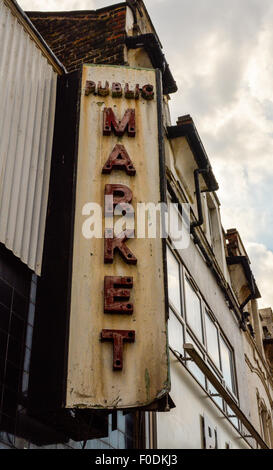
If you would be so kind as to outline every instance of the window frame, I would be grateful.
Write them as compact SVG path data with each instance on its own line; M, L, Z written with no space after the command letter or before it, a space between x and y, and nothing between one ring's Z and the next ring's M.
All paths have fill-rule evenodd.
M221 363L220 344L220 337L221 331L216 319L214 317L211 311L208 307L205 306L204 311L204 316L205 336L205 342L206 350L208 358L208 362L211 363L212 366L215 370L217 374L221 379L222 377ZM206 315L209 317L216 329L217 335L217 341L219 360L219 368L218 366L214 360L209 350L208 345L207 331L206 320Z
M180 300L180 305L181 313L177 310L176 306L175 306L170 298L169 291L169 283L168 286L168 301L169 305L172 309L174 311L179 315L183 316L183 301L182 286L182 279L181 262L178 258L169 244L167 244L166 251L166 262L168 262L168 250L170 251L173 257L174 257L178 264L179 282L179 286L180 296L179 294ZM167 271L167 279L169 282L168 272L168 268Z
M231 346L229 342L226 338L222 331L219 331L219 338L220 352L221 370L225 384L225 386L228 391L232 396L234 398L238 401L238 390L237 379L235 363L235 356L233 347ZM220 337L226 346L229 350L231 354L230 355L230 359L231 377L232 383L234 390L231 390L227 383L226 383L222 370L222 363L221 350Z
M192 279L191 276L190 276L186 274L183 269L182 273L183 277L183 282L184 304L184 315L185 321L190 332L194 337L197 341L203 345L205 344L205 335L203 317L203 310L202 299L198 292ZM193 328L190 324L188 317L187 310L186 288L186 282L188 282L190 286L196 295L199 300L200 304L200 320L202 340L200 342L200 338L196 335L198 334L193 330Z
M201 293L189 272L182 261L178 253L173 249L170 241L168 239L167 244L168 248L179 263L180 296L181 298L181 313L177 312L177 311L171 302L169 302L169 307L175 315L182 325L184 341L188 334L193 340L197 347L203 355L205 361L235 401L239 404L238 387L234 349L226 337L212 311L205 301ZM187 317L186 294L185 283L187 279L191 287L199 298L201 307L201 324L203 335L203 343L200 340L189 324ZM206 325L205 315L207 314L217 329L217 340L219 359L219 368L213 359L208 349ZM234 390L230 390L230 388L226 382L222 370L222 363L220 339L222 338L230 352L230 356L231 378ZM205 388L209 394L209 381L205 377ZM223 409L227 414L227 405L223 399ZM187 369L189 369L187 361L186 364ZM196 379L198 383L200 383L197 378Z

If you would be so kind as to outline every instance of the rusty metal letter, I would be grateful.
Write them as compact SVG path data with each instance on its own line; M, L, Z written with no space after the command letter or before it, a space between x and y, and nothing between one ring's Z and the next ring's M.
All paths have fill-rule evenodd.
M111 135L112 129L113 129L116 135L120 137L124 135L126 129L127 127L128 137L135 137L136 132L135 117L135 109L127 109L121 121L116 118L115 114L111 108L104 108L103 123L103 135L107 136Z
M114 253L117 249L124 261L128 264L133 264L133 265L137 264L137 259L131 251L125 244L129 238L133 238L134 234L134 230L126 230L123 235L122 233L116 237L114 237L113 229L106 229L105 233L104 250L104 264L112 264L114 259Z
M85 92L85 96L89 96L90 94L95 93L96 89L96 83L93 81L88 80L86 81Z
M108 158L102 170L102 174L110 174L112 171L112 169L126 171L127 175L133 176L137 173L132 162L124 146L120 144L116 144L114 148Z
M130 90L129 85L127 82L125 85L125 98L128 99L139 99L139 84L136 84L135 91L134 90Z
M116 82L112 83L112 97L115 98L122 97L122 87L120 83Z
M104 313L115 314L133 314L133 304L129 302L130 298L130 290L133 286L133 278L131 277L109 276L105 276L104 281Z
M113 370L122 370L123 366L123 346L124 342L128 342L132 343L135 342L135 330L113 330L103 329L101 332L101 341L113 341Z
M154 89L153 85L148 84L142 87L142 91L141 93L143 98L147 100L153 100L154 98Z
M112 196L112 198L106 198L105 213L105 217L112 217L114 214L114 208L119 204L122 210L122 215L132 216L134 213L133 209L130 205L132 201L132 196L133 198L132 192L128 186L120 184L106 184L105 187L105 196Z
M100 96L104 96L104 97L109 95L110 91L109 87L109 83L107 80L105 83L105 87L102 87L102 84L100 80L98 83L98 95Z

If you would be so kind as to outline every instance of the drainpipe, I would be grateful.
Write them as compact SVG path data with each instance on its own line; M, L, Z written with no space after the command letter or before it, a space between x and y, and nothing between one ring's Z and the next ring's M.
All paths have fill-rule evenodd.
M198 219L198 220L191 223L191 229L202 225L204 221L203 214L201 196L200 185L199 178L199 174L209 173L209 167L208 167L204 169L196 169L194 170L195 190L197 203Z
M246 321L248 317L247 314L245 316L244 308L250 300L255 299L255 293L254 280L252 275L251 278L251 293L240 306L241 316L240 328L244 331L248 330L247 329L247 321Z

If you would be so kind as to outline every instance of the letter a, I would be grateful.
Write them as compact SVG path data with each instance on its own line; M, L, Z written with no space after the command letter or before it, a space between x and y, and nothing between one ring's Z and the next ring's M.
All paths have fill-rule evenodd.
M114 148L108 158L102 170L102 174L110 174L113 169L126 171L127 175L133 176L137 173L132 162L124 146L120 144L116 144Z

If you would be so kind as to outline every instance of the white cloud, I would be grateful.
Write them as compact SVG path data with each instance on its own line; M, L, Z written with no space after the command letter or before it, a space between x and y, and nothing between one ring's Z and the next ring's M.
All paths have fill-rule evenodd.
M260 308L273 307L273 291L272 287L273 271L273 252L267 249L263 244L255 243L247 243L246 245L250 258L252 261L252 266L259 290L260 290L262 297L258 302Z
M95 8L95 1L91 0L48 0L44 1L40 0L19 0L18 2L21 8L26 11L53 11L76 10L89 10ZM107 0L106 0L105 4L107 5Z

